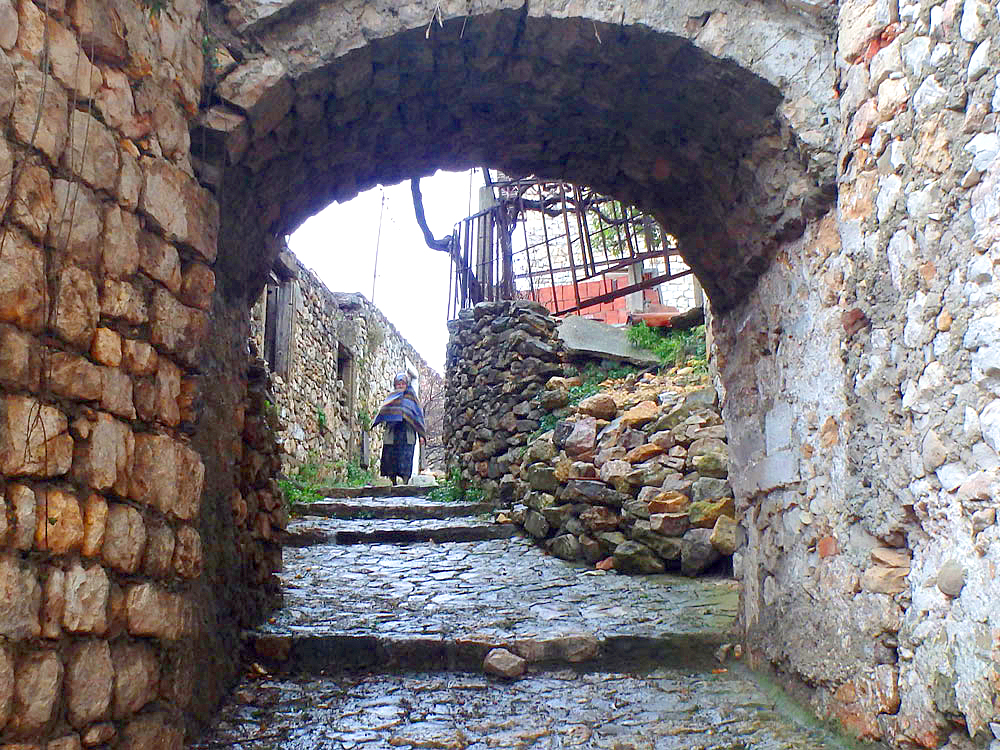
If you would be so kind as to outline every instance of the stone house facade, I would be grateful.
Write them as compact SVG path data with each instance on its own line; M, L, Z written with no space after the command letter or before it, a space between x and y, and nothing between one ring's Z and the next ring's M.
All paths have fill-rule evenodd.
M281 253L259 298L251 310L251 343L269 365L278 424L277 437L285 473L308 462L343 473L347 462L372 468L377 473L383 429L368 429L380 403L391 390L394 373L408 372L424 407L428 433L423 455L415 455L415 465L439 469L441 452L440 411L443 380L373 304L360 294L332 292L289 251Z

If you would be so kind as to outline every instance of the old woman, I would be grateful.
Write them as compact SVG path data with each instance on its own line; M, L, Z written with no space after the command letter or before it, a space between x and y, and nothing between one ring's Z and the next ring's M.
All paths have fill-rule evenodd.
M393 381L393 391L382 404L372 425L385 424L385 432L380 467L380 473L390 479L395 486L397 477L405 484L409 481L412 470L414 447L419 438L422 442L425 434L424 415L406 373L395 374Z

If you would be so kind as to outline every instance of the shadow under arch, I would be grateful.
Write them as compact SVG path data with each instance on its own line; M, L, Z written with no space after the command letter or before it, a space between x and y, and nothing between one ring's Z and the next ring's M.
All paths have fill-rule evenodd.
M716 58L684 38L638 25L614 25L581 18L530 17L524 7L407 30L288 75L288 89L268 113L250 113L251 142L236 164L225 140L214 132L196 130L191 145L198 161L224 167L215 187L222 209L218 267L220 291L231 299L256 297L283 236L331 201L345 201L368 187L448 169L487 165L514 175L530 174L588 185L651 212L677 236L683 253L719 312L738 304L753 287L778 242L800 235L808 221L828 209L835 192L823 175L811 174L802 144L779 113L782 93L767 81L731 61Z

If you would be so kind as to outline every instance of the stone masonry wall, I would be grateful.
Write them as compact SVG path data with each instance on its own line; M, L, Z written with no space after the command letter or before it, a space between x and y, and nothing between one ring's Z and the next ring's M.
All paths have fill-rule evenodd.
M460 312L457 318L448 324L450 334L446 360L445 411L443 433L448 467L460 469L464 479L483 488L487 497L513 500L518 475L528 437L538 429L540 418L547 412L532 398L542 392L549 378L562 373L561 348L554 320L543 306L529 301L484 302Z
M1000 7L975 0L942 3L842 2L837 55L841 117L840 192L837 213L810 228L803 240L785 245L746 303L712 321L737 504L751 541L736 567L744 582L744 626L757 655L811 687L815 706L867 739L887 738L900 747L997 747L1000 730L1000 591L996 574L1000 553L998 450L1000 324L996 265L1000 262L998 129Z
M365 421L372 419L384 397L391 391L393 374L407 370L407 361L417 370L420 396L428 428L425 465L433 467L440 462L441 446L440 415L443 380L372 303L359 294L331 293L316 275L296 259L297 274L287 283L294 285L294 313L289 346L287 378L273 374L274 403L278 419L278 438L283 454L283 468L286 472L306 462L339 466L350 460L359 460ZM264 352L265 294L252 309L251 339L260 352ZM377 428L369 433L369 464L377 470L383 429ZM347 356L351 362L342 373L339 368Z
M148 9L130 2L0 0L0 593L0 743L23 742L19 747L180 747L190 718L209 713L235 670L236 628L261 615L235 552L229 497L241 484L239 458L247 356L234 343L246 338L246 311L227 306L214 288L219 205L194 179L189 160L188 118L199 106L203 77L201 3L172 2L151 20Z

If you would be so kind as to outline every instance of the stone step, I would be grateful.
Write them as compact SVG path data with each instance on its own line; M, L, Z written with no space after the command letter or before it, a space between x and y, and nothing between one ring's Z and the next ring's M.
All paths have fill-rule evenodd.
M368 636L378 639L428 638L448 641L473 639L504 643L527 638L552 639L586 632L601 640L627 636L659 642L717 643L734 640L738 595L737 582L724 578L688 578L677 575L623 576L569 564L547 555L523 537L461 544L359 545L327 544L285 548L283 580L283 606L258 632L279 636Z
M416 498L410 498L411 502L384 503L346 502L322 502L293 504L291 509L294 514L302 516L317 516L347 519L352 518L441 519L480 515L494 511L497 507L490 503L436 503Z
M479 637L473 634L462 637L410 636L382 636L329 632L317 628L312 632L278 634L258 631L245 632L243 637L255 660L285 674L308 675L330 674L343 670L390 671L447 671L470 672L481 671L485 655L494 648L504 648L522 657L531 665L552 668L571 666L592 671L634 671L660 667L706 669L719 666L714 653L728 640L720 633L688 633L656 637L617 635L570 634L552 637L501 638Z
M320 489L318 492L328 498L339 499L366 498L399 497L422 497L427 495L438 485L371 485L359 487L333 487Z
M495 539L507 539L521 534L515 526L495 524L490 516L452 519L331 519L307 516L293 523L279 541L287 547L299 547L324 544L392 544L471 542Z
M470 748L650 748L677 750L681 748L752 748L756 750L843 750L848 746L814 723L796 723L795 716L770 690L739 665L728 664L714 672L662 668L643 673L592 673L567 669L530 672L515 682L473 673L337 673L329 676L287 677L261 674L239 686L209 732L190 747L194 750L238 747L242 750L300 750L304 748Z

